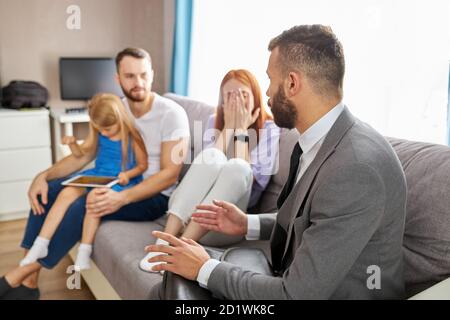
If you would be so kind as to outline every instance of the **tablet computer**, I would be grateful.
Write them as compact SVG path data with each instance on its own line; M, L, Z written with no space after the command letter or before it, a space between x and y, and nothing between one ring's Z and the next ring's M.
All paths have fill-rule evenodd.
M114 185L118 183L118 177L93 176L81 175L77 175L61 183L65 186L88 187L99 187L110 188Z

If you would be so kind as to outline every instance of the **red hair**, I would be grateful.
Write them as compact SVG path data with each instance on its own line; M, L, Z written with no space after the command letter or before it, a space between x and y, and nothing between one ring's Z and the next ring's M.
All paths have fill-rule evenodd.
M249 128L256 130L257 137L259 140L259 130L264 128L265 120L273 120L272 116L268 114L263 104L261 90L258 82L256 78L252 73L247 70L243 69L238 69L236 70L230 70L224 77L221 83L219 97L219 105L216 110L215 129L222 131L224 127L223 92L223 88L226 83L230 80L234 79L246 86L250 88L253 95L254 103L254 108L252 112L260 108L260 114L256 120Z

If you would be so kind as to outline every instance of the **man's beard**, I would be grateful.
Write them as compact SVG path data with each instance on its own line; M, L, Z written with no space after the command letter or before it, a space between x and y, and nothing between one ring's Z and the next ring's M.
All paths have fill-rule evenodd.
M297 110L292 102L288 100L281 85L280 85L277 92L274 96L271 102L271 110L273 114L275 124L280 127L283 128L291 129L295 127L297 120Z
M138 96L135 92L134 94L133 91L139 88L137 87L135 87L127 91L122 85L120 85L125 96L130 100L134 102L142 102L146 100L149 94L149 91L146 89L141 87L142 91L139 91Z

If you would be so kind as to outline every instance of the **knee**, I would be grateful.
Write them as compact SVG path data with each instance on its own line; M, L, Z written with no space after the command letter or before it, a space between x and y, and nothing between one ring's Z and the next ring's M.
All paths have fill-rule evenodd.
M56 199L56 198L61 191L64 190L64 185L63 187L61 183L65 180L63 179L55 179L57 180L52 180L48 182L48 199Z
M193 162L193 164L215 164L226 163L227 159L224 153L220 150L216 148L207 148L199 153L195 158Z
M73 189L75 188L68 187L66 188L64 188L60 193L59 192L58 199L65 200L74 200L78 194L77 190Z
M222 170L222 173L232 178L242 181L244 180L247 184L252 182L253 178L253 174L252 169L249 163L246 161L242 159L238 158L233 158L228 161L224 166Z
M237 172L246 176L253 173L252 172L251 165L246 161L242 159L238 158L233 158L228 161L224 167L224 169L229 171L232 172Z

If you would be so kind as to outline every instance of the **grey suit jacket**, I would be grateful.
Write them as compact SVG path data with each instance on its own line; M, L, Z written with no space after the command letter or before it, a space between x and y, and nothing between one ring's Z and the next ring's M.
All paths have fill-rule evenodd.
M261 240L270 238L273 252L272 263L279 276L269 276L255 273L225 262L220 263L209 276L208 287L216 297L231 299L399 299L404 297L402 247L405 219L406 195L406 181L400 162L388 142L372 128L357 119L345 108L327 135L316 157L279 209L277 214L260 214L261 228Z

